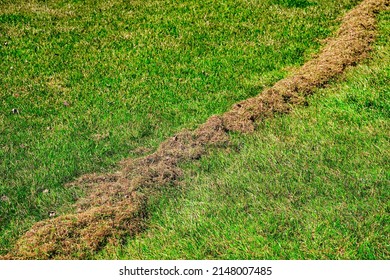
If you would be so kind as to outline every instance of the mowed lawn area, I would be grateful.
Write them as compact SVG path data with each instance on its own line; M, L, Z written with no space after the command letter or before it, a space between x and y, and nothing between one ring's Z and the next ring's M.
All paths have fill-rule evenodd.
M72 204L84 191L64 185L85 173L113 171L121 159L139 156L155 149L164 139L185 128L194 128L212 115L224 112L234 103L255 95L285 76L317 52L326 37L333 35L339 24L339 18L360 1L351 0L333 1L328 0L188 1L16 1L2 0L0 7L0 254L8 252L16 240L36 222L48 218L52 210L58 215L73 212ZM121 248L108 248L95 258L389 258L389 176L388 172L389 90L389 15L383 12L380 22L381 31L373 61L349 72L343 81L317 93L308 107L295 110L293 114L266 121L253 136L234 135L230 152L214 150L199 162L185 165L186 174L177 189L167 188L150 201L150 229Z
M348 71L339 81L332 83L328 88L319 90L310 98L308 107L295 108L291 114L264 121L253 135L233 135L233 144L230 150L213 150L198 162L183 165L187 173L178 188L164 189L159 198L151 203L151 214L150 229L121 248L108 248L96 258L144 259L390 259L390 253L390 101L390 11L379 16L379 35L370 60Z

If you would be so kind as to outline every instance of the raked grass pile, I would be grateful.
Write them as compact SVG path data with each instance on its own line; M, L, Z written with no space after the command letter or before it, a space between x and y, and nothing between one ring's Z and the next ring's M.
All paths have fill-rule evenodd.
M156 16L154 12L152 18L157 20L155 34L149 29L151 21L144 21L141 14L140 24L119 24L120 21L112 20L112 17L130 16L133 21L136 18L133 13L117 13L114 15L109 13L123 7L113 2L90 10L85 6L84 12L91 11L92 19L87 16L85 18L75 13L77 10L71 8L77 6L77 3L67 3L67 5L55 1L49 5L40 6L35 3L29 5L18 6L18 4L10 4L6 6L4 19L6 23L17 23L21 21L12 12L15 13L15 9L24 16L30 12L51 15L53 36L47 41L49 44L43 50L53 50L53 43L58 36L65 35L58 31L65 26L57 25L62 19L66 18L64 21L67 24L78 20L86 19L82 29L64 28L66 34L76 30L75 34L81 35L75 44L70 44L70 50L79 52L73 52L73 56L66 57L74 59L73 69L70 64L61 73L65 76L59 75L53 80L51 75L48 81L27 80L20 79L22 86L15 81L19 81L11 75L4 75L5 86L12 88L14 85L20 93L5 96L10 114L5 114L7 120L19 120L22 125L28 125L27 131L34 135L32 123L26 123L26 120L40 120L43 126L37 125L42 131L44 126L46 133L52 133L53 136L61 136L64 133L68 136L68 141L58 142L50 148L66 147L67 142L72 146L64 151L75 151L79 157L72 157L74 154L69 154L73 164L69 177L62 177L59 173L57 179L62 178L57 182L58 192L57 197L54 189L49 187L50 182L35 181L40 185L39 188L30 188L31 194L25 193L26 201L19 198L18 204L15 204L16 199L10 195L9 189L19 190L18 188L4 187L5 193L2 195L2 211L5 210L8 215L8 220L2 216L3 221L10 227L3 230L9 237L2 238L2 243L9 247L12 242L12 236L16 237L18 235L17 231L28 225L32 218L28 208L22 208L27 205L34 208L37 204L34 204L30 199L34 198L34 195L40 199L33 202L39 201L44 206L45 199L51 198L50 202L55 203L56 207L53 211L53 204L50 204L52 209L47 209L50 216L59 215L62 212L69 212L70 201L77 199L79 196L83 196L79 188L63 188L63 182L69 182L73 177L87 172L108 169L114 161L123 157L126 152L135 155L145 153L148 149L153 149L165 137L183 127L191 128L209 116L209 115L225 111L225 108L246 95L250 96L254 91L271 84L277 77L283 77L284 71L282 67L292 64L288 63L288 58L295 59L294 64L305 58L294 50L294 40L288 56L279 51L276 53L287 59L278 60L276 55L272 61L260 60L257 58L257 62L254 62L244 53L251 44L237 44L235 49L235 45L231 40L233 38L239 42L241 38L238 36L256 35L257 37L268 32L245 32L242 30L235 30L235 27L241 27L241 24L231 20L232 18L226 17L228 28L224 29L222 33L214 33L218 26L216 23L210 27L209 34L214 34L216 39L228 39L220 41L220 44L213 45L212 41L202 39L205 37L195 37L199 39L194 45L191 39L195 38L186 34L199 35L201 28L196 33L191 33L190 29L198 25L187 26L187 23L179 14L187 12L191 13L191 9L188 9L191 5L185 1L184 6L179 6L185 9L173 9L177 20L172 26L164 26L165 13L163 18ZM19 242L15 257L23 258L91 258L94 251L100 250L109 241L113 239L117 247L116 238L121 236L120 230L129 231L132 226L132 220L142 219L141 225L144 225L145 211L145 203L134 210L133 206L140 202L143 202L144 195L138 193L138 189L129 192L130 196L125 199L134 200L134 204L123 204L123 200L117 198L118 195L128 195L123 193L123 186L126 186L127 180L130 180L132 185L135 179L137 185L150 182L143 179L142 174L139 178L132 176L142 170L132 167L134 162L138 163L143 161L143 159L132 161L131 159L122 163L130 163L130 168L124 168L125 176L110 174L110 175L95 175L82 177L87 180L81 180L83 184L89 180L92 184L92 198L99 198L91 203L87 197L82 199L76 205L80 214L55 218L52 223L58 225L57 230L50 230L51 221L38 224L26 234L24 242ZM289 11L285 16L293 17L300 12L307 13L310 9L313 22L317 20L317 25L324 17L315 18L315 12L324 12L331 7L321 2L313 4L306 1L295 2L296 5L292 5L293 1L271 1L260 4L256 2L251 4L259 4L257 8L266 8L272 13L274 7L278 14L283 14L283 11ZM199 151L197 146L190 145L193 150L183 149L182 143L188 143L188 134L180 134L162 145L155 154L144 158L146 164L150 164L149 161L158 159L164 165L173 159L160 160L167 155L166 152L159 154L163 146L173 153L169 152L168 156L175 158L177 148L180 148L179 159L180 157L198 158ZM265 69L270 66L263 65L263 73L261 75L266 81L260 78L261 84L257 78L255 87L252 81L242 78L245 71L251 70L247 61L248 58L250 62L263 64L274 61L277 64L282 62L287 64L281 65L281 68L276 67L275 70ZM56 104L58 106L47 111L39 104L41 110L30 110L31 108L21 106L13 106L16 102L15 100L27 102L24 105L37 105L27 98L41 97L36 99L44 102L50 108L50 100L57 102ZM5 27L9 36L25 38L30 30L34 36L39 35L41 31L50 30L46 23L43 29L35 28L34 27L21 30L19 34L14 33L18 31L18 26L14 30L10 26ZM154 172L160 170L152 165L151 169L145 173L146 179L149 176L155 176L150 178L161 178L161 183L168 183L177 178L181 174L163 172L159 175L154 175ZM216 66L212 75L201 67L191 68L190 65L182 65L179 60L187 57L188 61L193 67L197 62L205 62L202 58L208 58L207 53L211 60L207 60L207 62L214 61ZM124 48L125 45L118 44L111 44L116 36L106 36L105 35L117 35L122 26L125 29L136 28L138 32L140 25L146 33L129 32L123 36L130 41L124 42L121 36L119 40L122 44L128 43L128 49ZM301 46L306 55L316 49L318 44L313 44L313 41L303 40L302 33L299 34L301 37L297 46ZM243 6L249 4L247 2L227 6L227 13L233 12L234 19L240 20L236 15L242 13ZM216 139L209 133L207 122L206 125L195 131L200 139L208 138L212 143ZM7 60L14 58L16 62L19 62L18 58L25 53L21 50L12 52L8 41L4 43L6 50L11 50L10 53L5 52ZM64 164L63 169L68 169L67 161L58 161L57 153L46 153L46 158L42 157L39 160L48 159L57 165L60 162ZM22 225L15 226L13 221L19 221L18 216L11 211L23 210L29 214L22 217L25 219ZM166 6L144 5L142 8L155 12L157 10L164 9L164 12L171 11L168 4ZM19 147L21 149L13 149L18 151L23 150L25 154L19 159L23 163L23 159L27 158L26 153L31 151L32 145L23 143ZM51 169L35 161L31 162L49 177ZM112 144L119 145L111 147L111 153L93 154L100 153L102 147L99 144L105 143L105 147L108 147L112 140ZM201 102L197 104L196 114L191 116L191 110L185 104L194 104L190 102ZM221 62L230 66L231 76L222 75L224 67L221 67ZM213 128L220 127L220 132L225 133L226 130L224 124L208 122ZM54 52L54 58L42 56L48 60L46 62L56 61L55 57L64 58L65 54ZM129 81L135 81L140 79L139 89L146 89L146 92L140 91L132 92L136 88L136 83L129 84ZM107 46L98 42L97 45L100 45L94 49L94 43L101 38L107 38ZM63 44L59 49L66 51L70 38L61 41ZM104 75L113 75L106 84L99 84L101 80L105 80ZM265 52L258 53L257 50L251 54L258 57L266 58ZM140 71L141 76L125 76L130 73L128 71ZM148 39L150 44L139 44L137 49L138 39ZM54 242L41 242L39 240L45 240L45 235L49 234ZM12 131L5 125L2 132L11 132L5 135L13 137ZM37 175L43 175L37 172L36 173L30 171L29 174L33 182ZM42 71L38 76L35 71L31 77L41 79L45 71ZM101 20L105 28L93 24L93 20ZM104 133L92 133L94 128L104 128ZM216 85L208 79L212 77L219 81L222 84ZM165 34L164 32L176 28L177 34ZM129 119L136 116L138 111L140 114L147 114L132 121ZM192 120L180 121L180 116L188 114L187 117ZM232 86L227 92L222 85L224 82ZM110 225L113 228L119 226L119 232L110 232ZM40 95L32 96L28 90L36 90ZM103 182L103 188L95 188L93 184ZM293 30L287 30L287 38L293 37ZM41 134L35 136L44 143L45 136ZM84 35L89 32L95 36L90 38L90 41L84 39L89 37ZM85 71L85 68L77 68L79 65L90 66L89 71ZM76 133L67 134L69 127L82 129L70 130ZM217 48L208 53L202 51L209 50L210 45ZM221 98L224 104L217 104L214 99ZM159 180L152 180L153 186L158 187ZM136 233L143 228L143 226L137 227L136 225L134 233ZM53 122L53 115L61 118L57 119L58 123ZM139 130L148 129L149 133L139 133ZM50 62L48 68L50 73L56 72L57 68L50 70ZM83 207L93 206L89 213ZM65 66L64 60L62 63L59 60L57 66ZM39 44L31 44L36 46L35 51L39 52ZM217 5L217 8L226 8L225 4ZM96 155L96 161L86 161ZM223 52L229 50L233 51L230 53L230 57ZM105 60L100 56L104 54L110 59ZM83 170L83 156L87 164ZM8 173L13 175L20 171L15 167L14 173ZM86 111L76 110L81 105ZM148 202L149 207L153 207L153 200ZM165 116L163 112L175 109ZM154 124L150 126L144 123L154 121ZM210 14L224 17L223 13ZM18 72L17 77L24 77L21 72ZM138 56L139 59L138 63L132 64ZM164 98L174 97L171 102ZM218 92L212 92L211 90L214 86ZM92 144L92 145L86 145L87 149L79 144ZM73 225L76 228L80 228L74 232L72 230ZM196 8L203 7L202 5L194 4ZM153 79L144 76L145 74L153 76ZM83 127L73 127L74 124L79 124ZM197 87L199 81L204 88ZM67 170L55 169L60 173ZM236 66L242 61L242 68ZM297 15L296 20L298 22L302 21ZM231 31L230 36L222 36ZM152 67L142 71L142 67ZM99 71L99 67L103 67L105 71ZM132 3L134 9L138 2ZM270 23L264 27L275 26ZM10 150L8 146L4 146L8 152ZM32 245L35 249L32 251L29 248ZM255 43L252 47L255 48L259 46ZM25 130L18 130L23 135ZM6 182L13 182L8 177ZM269 48L270 51L275 50L273 43L273 48ZM25 112L30 112L30 115L22 114ZM324 5L321 11L318 6ZM151 93L156 93L156 96L150 96ZM77 86L84 85L85 88L80 88ZM51 93L48 88L55 89ZM27 171L29 165L25 166L25 171ZM236 55L237 61L231 56ZM44 123L51 119L50 124ZM240 17L245 23L245 17ZM270 41L280 43L280 40ZM206 66L207 64L201 64L197 66ZM77 239L67 239L72 236ZM175 56L175 49L179 55ZM152 84L157 86L149 88ZM182 106L180 110L176 105ZM134 134L129 134L130 129ZM196 72L188 72L191 69ZM193 77L193 80L185 80ZM207 99L199 99L202 96ZM282 32L277 33L279 35L283 34ZM211 94L204 94L205 91ZM87 116L89 119L85 119L84 116ZM189 33L179 31L189 31ZM66 76L66 71L70 76ZM201 90L196 94L196 90ZM64 122L69 126L64 126ZM172 6L178 5L171 3ZM10 70L14 69L11 65ZM288 26L291 27L291 21ZM96 50L96 53L90 50ZM199 50L199 53L196 53L196 50ZM125 56L131 54L134 56ZM171 72L170 70L179 70ZM88 91L83 91L79 89L83 89ZM23 177L14 177L23 179ZM152 57L154 61L150 61ZM259 74L259 72L251 72ZM213 60L216 57L219 59ZM208 106L215 106L215 107L208 107Z
M288 115L281 116L262 122L253 135L235 134L232 138L233 145L229 150L214 150L199 161L182 166L185 174L178 188L164 189L157 200L151 201L149 230L134 239L129 239L127 244L121 247L109 247L94 258L143 259L390 259L390 136L390 101L390 12L385 12L379 18L379 34L370 60L346 72L341 81L334 82L325 89L318 90L307 100L310 106L296 108Z

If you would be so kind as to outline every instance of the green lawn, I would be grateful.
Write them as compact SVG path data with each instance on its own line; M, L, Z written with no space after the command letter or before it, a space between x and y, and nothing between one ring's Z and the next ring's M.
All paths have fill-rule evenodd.
M102 258L138 259L390 259L390 253L390 124L389 120L390 114L390 11L380 16L380 34L371 61L348 71L342 81L317 91L309 101L309 107L295 108L292 114L265 121L253 136L234 135L230 152L214 150L198 162L185 164L186 175L178 189L163 190L160 200L152 201L150 205L151 212L150 229L121 248L109 248L97 257Z
M321 40L333 34L339 23L337 19L360 1L353 0L333 1L326 0L190 1L59 1L30 1L0 0L0 254L7 252L18 237L31 227L34 222L48 218L48 212L55 211L59 214L71 211L70 206L83 192L63 186L81 174L112 170L120 159L139 155L142 147L152 150L167 137L184 128L194 128L212 115L224 112L234 103L255 95L285 76L292 69L300 65L319 49ZM317 94L309 108L296 110L294 114L266 122L254 136L234 136L235 148L228 154L216 151L199 162L186 166L187 174L178 190L168 189L150 203L151 213L150 230L123 248L110 249L96 257L123 258L289 258L309 257L389 258L388 235L384 232L389 211L387 183L388 118L387 81L389 77L388 48L389 20L382 16L382 35L375 62L352 71L345 82ZM340 247L340 253L335 254L332 242Z

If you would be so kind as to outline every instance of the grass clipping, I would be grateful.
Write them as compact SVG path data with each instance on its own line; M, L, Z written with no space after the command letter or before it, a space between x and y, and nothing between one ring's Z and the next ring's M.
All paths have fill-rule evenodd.
M305 103L305 97L312 93L314 89L321 86L344 71L346 67L353 65L367 56L375 36L375 14L390 6L390 0L366 0L345 15L335 38L330 39L317 57L307 62L294 74L280 81L257 96L235 104L232 109L221 116L212 116L196 130L182 132L163 142L155 153L136 159L125 160L121 164L121 170L114 174L98 175L86 175L71 184L85 187L88 195L75 204L78 213L61 216L36 223L33 227L18 240L12 252L0 258L7 259L82 259L89 258L108 243L118 243L125 237L132 236L144 230L147 216L146 206L148 194L152 190L175 182L182 173L178 163L200 158L209 145L222 145L229 141L228 131L248 133L255 131L257 122L279 113L288 113L293 105Z

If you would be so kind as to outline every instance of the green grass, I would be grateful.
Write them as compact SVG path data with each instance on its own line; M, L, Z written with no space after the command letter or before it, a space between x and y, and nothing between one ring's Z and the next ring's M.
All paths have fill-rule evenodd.
M153 201L150 206L151 214L150 229L121 248L109 248L97 257L102 258L137 259L390 259L390 144L389 140L390 92L390 12L380 16L380 33L372 60L348 71L343 80L317 92L309 101L309 107L295 108L292 114L278 117L264 122L253 136L234 135L230 152L213 150L198 162L185 165L186 174L179 188L163 190L161 199Z
M321 40L332 34L339 24L336 19L358 2L354 0L332 1L321 0L305 1L270 0L266 1L86 1L16 1L0 0L0 195L9 198L0 202L0 254L7 252L18 237L31 227L33 223L48 217L48 212L54 210L59 214L71 211L70 205L82 194L80 190L63 187L82 173L111 171L120 159L136 155L138 146L153 149L168 136L184 128L192 128L206 120L210 115L224 112L235 102L257 94L287 74L288 69L299 66L318 50ZM214 174L225 173L221 163L228 165L228 160L235 164L238 156L244 156L251 142L256 143L259 139L237 137L237 147L244 145L242 153L202 160L199 167L187 167L200 174L190 179L197 187L183 185L184 192L169 189L173 197L182 197L183 205L210 205L189 192L193 187L202 195L209 179L216 192L220 187L214 180L224 180ZM152 223L174 232L178 224L168 222L180 213L174 199L167 197L154 204ZM197 247L190 240L178 239L189 248L199 248L191 255L178 248L182 254L168 254L176 250L160 249L161 258L192 258L213 257L217 251L211 248L210 254L201 250L202 243ZM209 229L215 233L216 245L224 240L217 236L228 232L229 223L223 222ZM194 223L187 234L197 234L196 219L183 215ZM225 193L238 191L245 181L236 177L237 182L243 182L230 190L225 186ZM153 254L138 255L124 252L122 256L153 258ZM163 217L171 208L175 213L165 224ZM382 174L367 168L368 177ZM240 212L240 201L229 211ZM287 127L288 118L276 119ZM236 251L244 245L230 246L230 250ZM234 252L229 255L219 255L214 257L234 257ZM277 173L273 182L286 173ZM12 114L12 108L17 108L19 114ZM340 104L329 104L334 110ZM216 199L216 193L209 193L212 199ZM303 137L312 138L308 131ZM240 191L245 194L249 185ZM229 172L236 172L231 164ZM201 180L209 172L210 178ZM313 169L309 161L306 168ZM178 227L177 234L184 230ZM328 180L340 178L336 175Z

